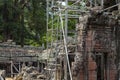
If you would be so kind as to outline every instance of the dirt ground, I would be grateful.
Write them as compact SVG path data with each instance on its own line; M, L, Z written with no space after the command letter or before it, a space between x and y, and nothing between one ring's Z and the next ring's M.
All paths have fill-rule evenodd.
M6 80L13 80L13 78L6 78Z

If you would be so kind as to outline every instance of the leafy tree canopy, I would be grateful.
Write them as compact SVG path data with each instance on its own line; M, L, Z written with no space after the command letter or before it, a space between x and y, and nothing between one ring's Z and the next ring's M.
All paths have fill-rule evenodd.
M17 44L23 45L22 46L26 45L30 45L39 46L43 44L41 43L45 43L44 37L46 33L46 4L45 0L0 0L0 13L1 11L0 16L0 40L4 42L8 40L8 39L12 39Z

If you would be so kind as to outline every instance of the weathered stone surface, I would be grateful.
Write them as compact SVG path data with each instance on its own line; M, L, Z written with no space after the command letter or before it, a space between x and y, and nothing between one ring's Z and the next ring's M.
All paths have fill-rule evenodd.
M0 70L0 80L5 80L6 72L5 70Z
M20 73L16 76L15 76L14 80L41 80L46 78L44 74L39 73L35 67L26 67L28 66L24 67Z
M82 80L86 77L89 77L89 80L91 80L102 79L99 77L109 77L112 80L115 80L116 72L117 71L115 63L116 50L115 33L115 28L117 27L118 23L117 19L113 16L112 15L96 14L97 15L91 14L91 16L85 17L86 16L81 16L79 19L79 23L77 24L78 38L78 54L76 54L75 61L73 65L73 77L80 75L79 78L75 79L76 80ZM109 76L108 75L106 76L102 74L110 74ZM100 71L101 71L101 73L97 73ZM108 72L108 67L109 69L109 73ZM113 71L113 73L110 72ZM82 67L84 68L81 68Z
M28 46L26 46L22 48L20 46L16 45L4 44L0 44L0 61L7 61L12 60L17 62L22 61L20 62L25 61L37 61L38 55L39 54L42 52L42 49Z

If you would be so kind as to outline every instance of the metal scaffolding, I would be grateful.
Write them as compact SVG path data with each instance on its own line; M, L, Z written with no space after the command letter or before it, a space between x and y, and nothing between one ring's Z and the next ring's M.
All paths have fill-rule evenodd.
M36 47L30 46L20 47L20 45L16 45L10 44L1 43L0 46L0 65L6 65L2 68L6 70L6 75L10 77L10 76L13 77L15 77L13 76L21 72L22 67L23 63L26 63L28 65L29 62L36 62L37 64L38 69L40 67L38 66L40 62L39 60L39 56L38 56L42 51L42 47Z
M89 13L93 13L89 11L93 10L94 13L94 7L97 11L96 7L100 6L100 9L98 9L98 14L99 12L101 13L105 11L110 9L119 5L119 3L117 4L104 9L104 0L47 0L47 10L46 8L47 14L47 35L45 36L49 37L49 38L47 42L47 49L51 51L49 52L48 53L48 57L46 67L47 65L47 70L49 70L49 74L47 75L51 75L53 76L49 76L47 80L53 80L51 79L58 80L63 80L61 79L68 80L73 80L73 78L71 70L71 65L69 57L68 47L69 43L69 39L67 38L72 37L68 34L71 33L72 33L74 37L75 45L77 46L78 42L77 41L76 36L78 36L75 25L75 29L71 31L69 29L69 20L76 20L76 25L78 20L79 22L79 18L81 14L82 15ZM82 35L79 35L82 37L81 46L81 52L83 55L83 62L84 80L89 80L88 63L89 54L87 53L91 53L86 49L89 47L87 41L88 33L87 35L88 30L86 24L87 23L83 23L83 25L85 25L81 32L82 32ZM58 78L60 79L56 78L56 69L58 68L57 65L61 65L64 69L63 70L65 71L60 70L63 75L59 75L62 77ZM107 80L109 80L109 74L109 70L107 70L108 72L106 72L108 77L107 76ZM60 61L62 63L58 63L57 61L58 57L61 58ZM103 58L103 53L105 52L103 52L100 54L101 58ZM109 60L107 60L107 64L109 64ZM103 76L105 75L101 74L103 78L105 77ZM103 28L106 30L109 30L105 28ZM76 48L76 53L77 51L77 47ZM97 56L99 55L94 55L94 54L92 55ZM53 66L54 63L54 68L52 68ZM109 69L109 67L107 66L108 68L106 69ZM95 34L91 35L94 36L94 35ZM103 60L105 60L104 59L100 59ZM103 66L102 64L101 68ZM106 35L101 35L104 36ZM92 42L91 44L93 45ZM105 61L100 61L103 62ZM99 29L98 31L100 31ZM109 48L111 48L110 46ZM88 3L90 4L87 4ZM93 25L94 27L94 24ZM103 31L104 33L104 30ZM91 47L92 49L92 46Z
M48 65L50 61L49 62L50 58L50 55L52 55L54 53L53 49L54 47L56 52L54 58L55 59L57 59L58 55L59 57L63 55L64 60L63 61L64 65L63 63L64 71L64 75L62 75L62 79L66 80L70 79L68 80L73 80L72 78L72 74L70 64L68 54L69 56L68 49L68 45L69 41L68 37L71 37L69 34L70 33L74 34L73 35L72 37L74 37L74 41L76 41L76 32L76 28L73 29L75 30L68 30L69 26L68 26L70 18L71 19L72 19L76 20L76 24L79 18L80 13L79 12L83 11L81 10L80 10L79 6L81 1L79 0L47 0L47 10L46 8L47 12L47 33L48 31L47 36L48 36L52 38L51 42L48 41L47 49L51 49L51 51L49 56L48 57L48 62L47 67L51 65ZM51 62L55 64L58 62ZM48 79L46 80L50 80L52 79ZM73 26L75 27L75 25ZM76 43L78 42L74 42ZM56 78L55 80L57 80Z

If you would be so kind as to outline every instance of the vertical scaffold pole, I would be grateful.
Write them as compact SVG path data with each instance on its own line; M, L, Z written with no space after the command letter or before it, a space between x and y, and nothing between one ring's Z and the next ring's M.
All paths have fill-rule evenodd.
M65 12L65 33L66 45L67 47L67 37L68 33L67 35L68 31L67 32L68 28L68 11L66 8ZM65 56L64 62L65 70L64 69L65 73L65 77L64 75L65 79L66 80L68 80L68 76L67 71L68 70L67 65L67 60ZM66 5L65 9L66 7L67 9L68 4L68 0L65 0Z
M64 45L65 49L65 53L67 62L69 72L70 78L70 80L74 80L72 78L72 73L71 72L69 59L68 54L67 46L67 42L65 37L65 33L63 24L63 20L60 8L59 11L60 9L60 15L59 13L61 25L63 36Z

